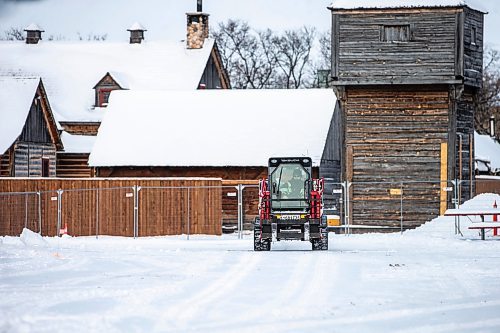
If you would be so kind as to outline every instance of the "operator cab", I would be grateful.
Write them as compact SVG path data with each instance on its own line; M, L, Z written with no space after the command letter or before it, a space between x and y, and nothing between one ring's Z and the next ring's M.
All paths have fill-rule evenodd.
M301 157L303 158L273 158L269 159L269 186L271 194L271 211L284 211L305 212L309 210L310 204L310 190L311 182L312 162L310 158Z

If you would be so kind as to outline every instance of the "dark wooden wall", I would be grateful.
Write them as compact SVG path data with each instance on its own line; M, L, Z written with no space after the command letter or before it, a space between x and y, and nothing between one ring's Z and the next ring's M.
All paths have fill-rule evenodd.
M93 176L93 169L88 166L89 153L73 153L57 152L57 177L68 178L87 178Z
M258 180L267 176L267 167L98 167L96 170L96 176L101 177L213 177L220 178L224 180Z
M482 46L483 14L465 7L449 8L412 8L349 10L334 10L332 24L332 78L342 84L381 84L454 83L461 83L462 78L466 77L466 84L480 86L482 67ZM402 26L409 28L408 41L384 41L384 29ZM471 26L477 27L478 45L471 45Z
M339 103L337 101L334 113L332 117L321 160L319 170L319 176L326 179L324 193L324 206L327 212L332 214L331 210L334 206L339 207L339 202L340 194L334 194L332 190L339 188L339 185L334 183L339 183L342 181L341 177L342 167L341 169L342 161L343 131L343 114Z
M483 57L484 35L484 14L480 12L466 8L465 9L464 16L463 41L463 51L464 71L463 75L465 79L465 85L476 88L482 88ZM475 28L476 34L476 42L472 43L472 36L473 28Z
M26 224L33 231L39 231L38 225L40 215L42 222L42 235L56 236L57 216L57 189L63 189L62 200L62 224L67 223L69 235L76 236L100 235L133 236L134 202L132 186L137 185L143 187L139 192L139 236L177 235L187 233L189 223L190 234L221 234L222 209L221 198L221 181L214 179L85 179L21 179L8 178L0 180L0 235L19 235ZM25 195L6 195L2 192L36 192L41 190L41 216L39 212L37 194Z

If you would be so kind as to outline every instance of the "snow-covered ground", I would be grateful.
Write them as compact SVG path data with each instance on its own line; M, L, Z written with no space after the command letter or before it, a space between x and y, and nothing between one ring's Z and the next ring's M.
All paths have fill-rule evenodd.
M461 218L462 235L455 235L454 218L441 217L417 229L400 234L330 235L330 251L312 252L309 243L287 242L273 244L272 252L253 252L251 234L238 241L236 235L215 236L161 237L135 239L103 236L98 239L91 237L42 237L27 230L19 237L0 237L0 332L236 332L500 332L500 238L488 234L485 241L481 241L478 233L467 230L468 220ZM491 206L494 200L500 203L499 195L480 195L463 206Z

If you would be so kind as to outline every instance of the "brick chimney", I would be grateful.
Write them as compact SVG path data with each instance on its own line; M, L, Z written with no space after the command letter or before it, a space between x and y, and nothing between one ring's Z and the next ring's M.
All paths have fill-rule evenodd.
M23 30L27 32L26 43L27 44L37 44L40 39L41 41L41 33L44 32L37 24L32 23Z
M197 12L193 13L186 13L187 17L187 34L186 45L188 49L199 49L203 47L204 41L208 37L209 33L209 22L208 20L209 14L203 13L202 10L202 0L197 0Z
M130 44L140 44L144 38L144 32L147 31L140 23L136 22L126 31L130 31Z

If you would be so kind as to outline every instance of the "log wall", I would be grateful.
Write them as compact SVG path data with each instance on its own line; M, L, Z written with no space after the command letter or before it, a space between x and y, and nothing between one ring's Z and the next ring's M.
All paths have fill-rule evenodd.
M390 188L400 188L399 181L422 181L421 183L405 184L403 188L405 207L405 227L415 227L439 215L441 158L440 143L448 141L449 108L447 87L435 90L413 87L391 87L391 89L381 88L347 88L347 99L344 106L346 128L345 141L346 147L345 158L347 179L353 182L352 191L352 217L355 224L386 226L400 226L400 196L391 196Z

